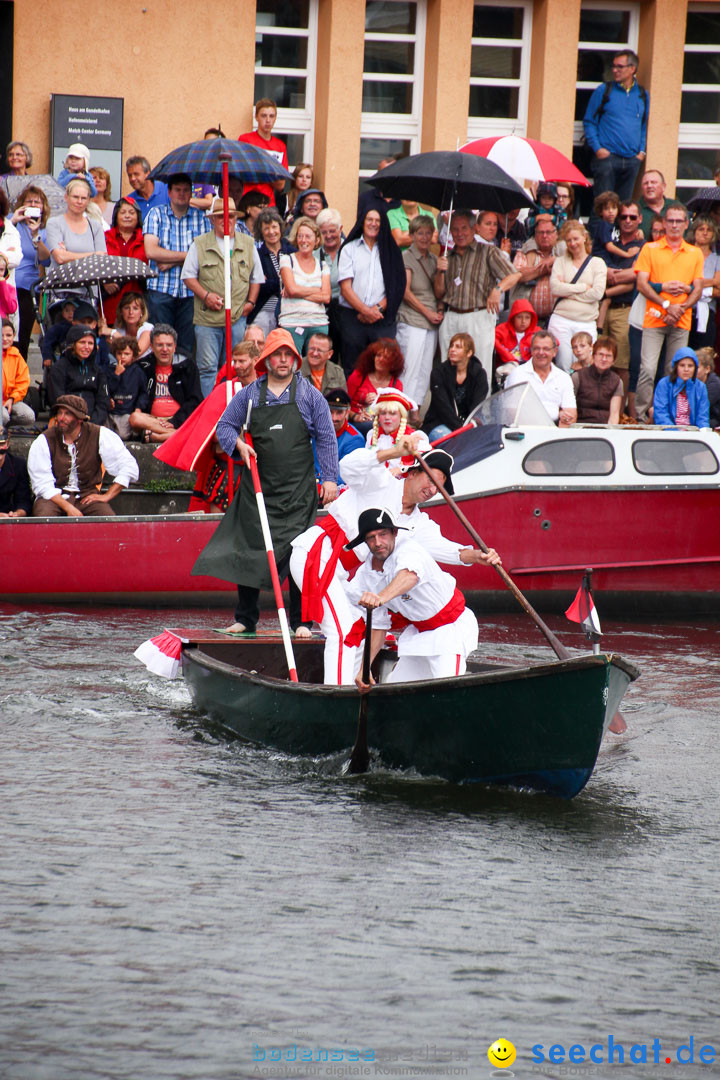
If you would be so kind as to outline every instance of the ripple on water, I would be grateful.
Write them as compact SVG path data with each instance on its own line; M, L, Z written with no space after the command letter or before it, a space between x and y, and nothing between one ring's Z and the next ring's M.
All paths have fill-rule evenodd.
M420 1064L424 1046L433 1043L485 1075L487 1045L501 1031L515 1042L524 1068L534 1042L661 1038L675 1047L693 1030L700 1041L712 1041L718 987L716 849L718 633L714 625L606 626L606 644L639 664L644 672L624 704L630 734L603 747L593 780L580 798L568 804L527 792L450 785L382 768L360 778L340 775L345 755L305 760L222 740L196 717L184 685L151 679L131 655L137 644L164 626L198 621L184 613L0 609L0 676L3 819L0 877L5 917L2 925L4 1008L0 1013L0 1073L12 1080L88 1080L127 1077L222 1080L253 1074L252 1046L304 1044L378 1047L379 1055L398 1048ZM519 663L545 649L521 617L505 617L483 627L490 654ZM579 636L557 624L565 642L579 646Z

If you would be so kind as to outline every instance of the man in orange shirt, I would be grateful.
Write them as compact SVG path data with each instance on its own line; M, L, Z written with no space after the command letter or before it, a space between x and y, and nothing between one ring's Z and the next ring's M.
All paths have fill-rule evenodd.
M663 342L667 340L666 353L666 367L669 372L670 360L678 349L687 345L691 323L691 309L702 294L704 262L701 250L682 239L689 223L686 208L678 203L670 203L662 214L667 234L658 241L646 243L640 252L634 266L638 291L648 300L643 324L640 371L637 388L636 405L637 417L642 423L647 421L649 408L652 402L655 373ZM650 286L650 282L663 284L660 294Z

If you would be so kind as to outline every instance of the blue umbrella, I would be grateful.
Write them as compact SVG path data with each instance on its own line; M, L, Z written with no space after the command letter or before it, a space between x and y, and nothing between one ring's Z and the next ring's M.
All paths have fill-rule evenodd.
M152 179L166 180L175 173L186 173L193 181L222 186L222 209L224 220L225 308L225 329L226 367L228 381L232 378L231 351L231 284L229 206L229 172L243 180L245 184L269 183L278 179L292 179L291 174L268 152L253 145L225 138L188 143L168 153L149 174Z
M187 173L194 182L218 185L223 183L223 160L227 161L229 173L241 178L246 184L269 183L278 179L292 179L291 174L268 152L252 145L225 138L216 138L188 143L173 150L164 157L149 174L152 179L166 180L175 173Z

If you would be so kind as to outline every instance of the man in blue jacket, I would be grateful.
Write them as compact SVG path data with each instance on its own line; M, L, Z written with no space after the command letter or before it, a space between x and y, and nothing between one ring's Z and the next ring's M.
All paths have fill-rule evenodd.
M595 155L592 164L595 194L614 190L622 200L631 199L635 180L641 164L645 160L649 103L647 91L635 81L639 57L633 52L626 49L613 57L612 71L613 81L598 85L590 98L584 118L585 140Z

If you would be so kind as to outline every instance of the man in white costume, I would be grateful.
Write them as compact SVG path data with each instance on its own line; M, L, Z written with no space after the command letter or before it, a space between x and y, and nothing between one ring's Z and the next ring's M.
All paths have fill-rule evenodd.
M496 552L488 553L444 539L438 525L418 508L437 493L436 480L452 495L451 469L454 463L452 456L442 449L431 450L422 455L433 476L432 481L418 464L396 478L384 462L412 454L419 439L416 434L401 437L393 447L386 449L358 449L343 458L343 477L348 487L328 508L328 515L294 540L290 566L294 579L302 591L303 621L316 620L326 637L324 681L331 685L352 684L355 673L355 648L345 644L345 639L357 617L344 591L348 576L366 557L369 550L363 545L350 551L346 547L349 540L357 535L359 517L363 510L378 504L388 508L396 522L406 530L400 535L413 538L435 559L449 565L495 562Z
M467 655L478 646L478 625L453 577L441 569L420 543L412 539L397 543L401 528L386 509L370 508L360 515L357 536L349 547L366 544L370 552L348 587L349 596L362 608L374 610L371 649L371 658L381 649L387 629L402 630L398 639L398 661L388 678L387 682L405 682L451 677L465 673ZM351 641L359 641L364 634L364 620L360 619L349 634ZM359 674L356 681L361 690L369 689ZM497 554L493 553L492 562L499 562Z

